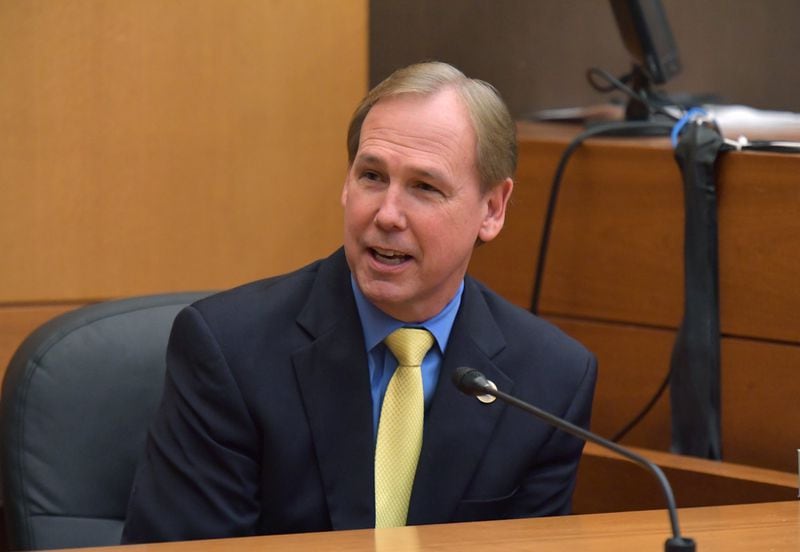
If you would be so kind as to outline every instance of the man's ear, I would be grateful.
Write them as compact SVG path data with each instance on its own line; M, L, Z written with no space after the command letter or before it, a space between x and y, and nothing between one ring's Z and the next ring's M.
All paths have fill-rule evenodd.
M340 200L342 207L346 206L348 187L349 175L349 171L348 174L345 179L342 189Z
M478 238L482 242L487 242L492 240L498 235L504 224L507 206L510 197L513 189L513 180L510 178L506 178L485 194L484 199L486 207L486 214L479 230Z

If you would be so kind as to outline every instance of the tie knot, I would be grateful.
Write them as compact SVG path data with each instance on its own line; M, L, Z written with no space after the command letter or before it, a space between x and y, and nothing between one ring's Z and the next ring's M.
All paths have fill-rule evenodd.
M385 338L384 342L398 361L399 366L406 366L417 367L421 366L422 361L428 351L433 344L434 339L431 333L424 329L414 328L400 328L391 333Z

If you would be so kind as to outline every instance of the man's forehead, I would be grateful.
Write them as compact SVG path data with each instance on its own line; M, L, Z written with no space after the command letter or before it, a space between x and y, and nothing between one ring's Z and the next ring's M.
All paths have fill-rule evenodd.
M405 94L386 98L376 103L367 115L362 126L359 143L359 153L366 144L389 143L395 140L398 144L425 150L433 150L450 149L454 154L462 155L466 154L465 148L473 149L476 141L475 133L465 105L455 91L444 90L433 95Z
M438 116L445 117L455 124L472 126L467 106L460 94L452 86L430 93L407 92L384 97L375 103L367 114L365 122L376 112L389 113L398 117L419 118L429 119Z

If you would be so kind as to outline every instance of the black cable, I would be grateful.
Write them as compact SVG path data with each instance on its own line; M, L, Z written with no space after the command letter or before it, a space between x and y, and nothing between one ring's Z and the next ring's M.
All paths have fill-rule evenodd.
M534 314L538 314L542 283L553 220L562 178L568 161L576 149L588 138L598 136L640 136L644 135L657 136L669 135L678 117L653 102L653 98L638 92L625 84L633 77L628 75L618 79L606 71L598 68L590 68L587 72L586 77L592 87L601 92L610 92L616 89L624 93L634 100L642 103L652 115L658 114L667 117L668 121L628 121L597 124L578 135L571 141L562 155L552 182L540 240L530 311ZM664 393L670 381L671 373L670 369L654 394L642 409L621 429L614 434L610 441L617 442L626 436L651 410ZM781 141L753 141L742 144L736 149L785 153L800 153L800 143ZM594 79L598 74L609 82L608 86L599 85ZM729 144L726 150L735 148ZM713 125L719 131L715 121Z
M773 141L761 140L748 142L740 146L743 150L771 152L776 153L800 153L800 142L785 141L777 140Z
M633 100L639 102L647 108L651 115L662 115L673 121L677 121L678 117L668 111L661 104L665 104L664 100L651 92L649 96L632 88L625 83L631 79L631 75L627 75L619 79L615 77L607 71L596 67L592 67L587 70L586 77L591 86L597 90L603 92L610 92L615 89L625 94ZM598 75L606 80L609 84L608 86L602 86L595 80Z
M656 392L638 414L621 429L616 432L610 439L613 442L618 442L628 434L650 411L661 397L666 389L671 379L672 372L671 367Z
M611 92L617 89L630 97L639 100L644 100L640 95L626 84L631 79L631 75L626 75L618 79L605 70L596 67L592 67L587 70L586 75L587 80L593 88L601 92ZM605 79L609 83L606 87L601 85L594 79L598 75Z
M530 310L534 314L538 314L542 283L554 214L563 175L572 153L588 138L598 136L614 136L669 135L673 125L667 122L641 121L625 121L599 124L581 133L572 140L565 150L561 157L552 182L541 235ZM655 395L639 413L620 431L616 434L612 441L618 441L646 416L662 394L668 383L670 376L669 372Z
M645 106L652 115L659 114L667 117L669 122L649 121L632 121L598 124L581 133L571 141L562 155L552 182L540 240L530 311L534 314L538 314L542 283L554 214L563 175L568 161L576 149L588 138L598 136L670 135L674 122L680 119L653 102L653 98L635 90L626 84L633 78L631 74L618 79L606 71L598 68L590 68L585 75L591 86L600 92L610 92L616 89ZM666 390L671 377L671 368L654 394L642 409L621 429L614 434L610 441L617 442L626 436L651 410ZM787 153L800 153L800 143L794 142L762 141L740 143L738 149ZM608 86L603 86L595 80L598 75L608 82ZM729 144L730 149L735 148Z
M619 89L613 82L606 85L599 84L595 79L595 72L599 72L601 70L594 71L590 68L586 73L586 78L591 87L597 91L603 93L609 93ZM632 78L632 73L628 73L618 78L619 82L627 84Z
M587 72L586 77L592 87L603 92L609 92L616 89L624 93L634 100L642 103L651 114L659 114L667 117L667 121L628 121L595 125L580 134L572 140L562 155L552 182L549 198L542 230L530 310L534 315L538 313L542 283L554 214L563 174L569 159L574 151L588 138L601 135L610 136L670 135L674 122L679 119L672 114L652 103L651 99L629 87L626 83L632 79L632 75L627 75L619 80L606 71L598 68L590 68ZM646 416L661 396L669 383L670 375L669 371L656 393L639 413L611 439L615 442L622 438ZM610 85L604 87L595 80L598 75L606 80Z
M668 386L672 375L672 369L670 368L655 393L640 411L624 426L609 439L613 442L618 442L624 438L652 409L661 397ZM766 141L753 141L742 145L741 149L747 150L777 152L780 153L800 153L800 143L796 142ZM724 151L730 151L735 148L727 147Z

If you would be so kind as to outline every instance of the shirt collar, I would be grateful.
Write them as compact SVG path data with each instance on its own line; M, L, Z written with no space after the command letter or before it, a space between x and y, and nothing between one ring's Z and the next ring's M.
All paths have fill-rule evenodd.
M388 315L373 305L362 293L355 280L351 274L351 283L362 326L367 351L371 351L375 346L381 343L392 331L405 326L426 328L433 336L441 352L445 351L456 315L460 306L464 288L464 282L462 281L453 299L437 314L428 320L412 324L402 322Z

